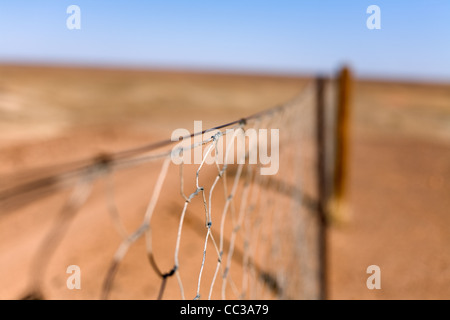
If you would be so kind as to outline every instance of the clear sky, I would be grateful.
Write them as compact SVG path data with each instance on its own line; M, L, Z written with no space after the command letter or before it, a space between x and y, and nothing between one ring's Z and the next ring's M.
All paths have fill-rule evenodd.
M0 0L0 62L32 62L76 64L220 70L231 71L294 73L333 72L343 63L349 63L359 76L436 80L450 81L450 0L346 0L342 1L328 0L265 1L261 0L160 0L135 1L115 0L42 0L38 1L12 0ZM81 30L70 30L66 27L67 7L73 3L81 8ZM366 27L367 7L374 4L381 8L381 30L370 30Z

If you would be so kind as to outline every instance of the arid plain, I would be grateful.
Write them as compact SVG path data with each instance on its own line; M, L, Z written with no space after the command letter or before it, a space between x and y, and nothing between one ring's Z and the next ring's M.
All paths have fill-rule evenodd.
M450 85L427 83L357 80L354 84L351 122L350 193L351 214L332 224L329 229L329 299L450 299L450 293L450 97ZM220 125L288 101L304 89L309 81L308 77L221 74L165 71L146 71L33 66L0 66L0 178L0 189L8 188L8 177L67 162L94 157L100 154L122 150L169 138L172 131L180 127L193 130L193 120L202 120L205 128ZM107 216L103 197L97 197L85 204L92 209L80 212L51 263L46 278L46 297L67 299L98 298L107 266L120 240ZM48 196L43 207L26 206L17 211L0 213L0 299L18 299L26 292L33 253L50 227L64 199L61 194ZM155 298L158 288L152 281L142 240L131 249L120 270L111 298ZM123 214L124 224L130 230L138 225L157 171L147 168L147 177L141 171L132 169L127 176L117 177L116 183L122 186L116 205ZM83 290L67 291L65 267L73 260L79 261L83 268ZM366 267L374 264L381 267L381 290L368 290L366 286ZM177 298L177 281L171 281L167 286L168 295ZM156 244L155 251L162 253L174 243ZM194 232L185 234L201 245L202 237ZM169 231L161 227L160 236L175 234L176 230ZM196 258L199 252L190 252L187 244L184 251ZM197 272L199 260L195 260L192 272ZM176 227L177 217L170 218ZM194 290L195 282L186 289ZM168 261L164 269L171 268ZM160 225L167 225L162 218Z

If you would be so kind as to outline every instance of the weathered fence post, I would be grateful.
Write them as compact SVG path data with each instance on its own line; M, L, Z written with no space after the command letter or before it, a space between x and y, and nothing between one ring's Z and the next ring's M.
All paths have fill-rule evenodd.
M343 220L349 213L348 197L349 177L350 132L350 116L352 83L350 70L344 66L338 76L338 81L336 101L336 118L335 141L334 173L331 200L329 207L330 215L337 220Z

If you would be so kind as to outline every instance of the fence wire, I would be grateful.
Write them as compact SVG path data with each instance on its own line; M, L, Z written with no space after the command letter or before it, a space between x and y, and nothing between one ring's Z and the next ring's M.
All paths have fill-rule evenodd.
M173 142L169 140L87 160L54 167L56 173L0 190L0 219L59 190L72 188L71 193L31 259L29 279L24 299L47 299L45 275L64 238L87 202L94 193L94 184L103 181L103 201L112 225L120 240L103 278L99 298L110 299L116 290L125 291L134 289L115 286L120 267L131 248L143 238L149 267L160 281L155 295L143 298L210 299L315 299L320 297L320 261L317 241L320 221L317 215L317 178L314 170L316 150L313 136L315 121L315 86L311 83L295 99L281 106L229 123L184 137L198 140L173 149ZM114 176L120 171L146 165L158 167L146 208L142 213L142 222L130 232L122 219L125 214L117 205L118 194L124 186L115 184ZM236 152L234 142L239 134L248 129L261 130L279 129L279 150L272 148L272 164L280 167L276 175L261 175L261 169L268 166L260 162L251 165L251 156L269 145L270 138L246 143L245 152ZM172 265L168 269L166 260L161 264L161 251L155 251L155 231L165 226L155 225L155 215L176 216L178 221L174 239L165 239L166 256L172 256ZM201 148L202 160L197 164L185 163L184 156ZM194 230L188 237L202 237L201 246L190 245L186 254L186 228ZM176 281L179 295L166 295L166 289L170 281ZM187 266L187 258L193 252L201 252L195 267ZM174 154L180 155L181 163L176 165L171 161ZM177 204L169 210L163 205L164 201ZM131 181L127 188L138 188ZM278 160L273 154L279 151Z

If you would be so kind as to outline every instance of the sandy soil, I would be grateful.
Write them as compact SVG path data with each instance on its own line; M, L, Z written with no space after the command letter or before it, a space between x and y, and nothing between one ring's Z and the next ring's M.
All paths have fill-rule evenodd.
M372 82L358 82L355 91L352 135L351 194L352 215L330 228L329 247L329 299L377 299L450 298L450 254L446 249L450 243L449 223L450 159L450 86ZM44 173L39 168L90 157L106 152L124 149L169 137L173 129L183 127L192 130L193 120L203 120L206 127L222 124L287 101L302 90L307 80L298 78L109 70L2 66L0 70L0 175L0 190L12 182L7 177L22 171L25 179ZM67 299L98 298L105 272L120 240L108 216L102 189L103 180L94 185L94 195L76 217L50 265L44 280L46 297ZM0 217L0 298L18 298L27 291L33 253L55 219L69 191L61 191L46 198L36 205L28 205L14 212L3 212ZM131 169L115 175L116 203L127 230L131 231L139 225L159 169L153 165ZM160 282L149 269L142 238L132 247L120 268L111 298L155 298ZM155 242L155 254L161 258L162 268L168 271L172 266L172 255L165 258L168 245L173 248L180 202L173 199L174 189L163 192L162 211L178 213L166 216L155 216L155 225L166 226L154 231L156 239L170 239ZM191 249L193 244L201 247L203 230L196 228L199 217L188 215L186 233L183 250L187 265L194 265L193 270L185 269L182 275L198 272L199 252ZM66 275L65 268L74 261L83 269L83 289L70 291L65 288ZM382 289L371 291L366 288L366 267L372 264L380 265L382 272ZM168 281L167 297L179 298L179 292L176 281ZM195 292L195 281L187 284L186 292ZM176 173L168 176L169 185L176 185Z

